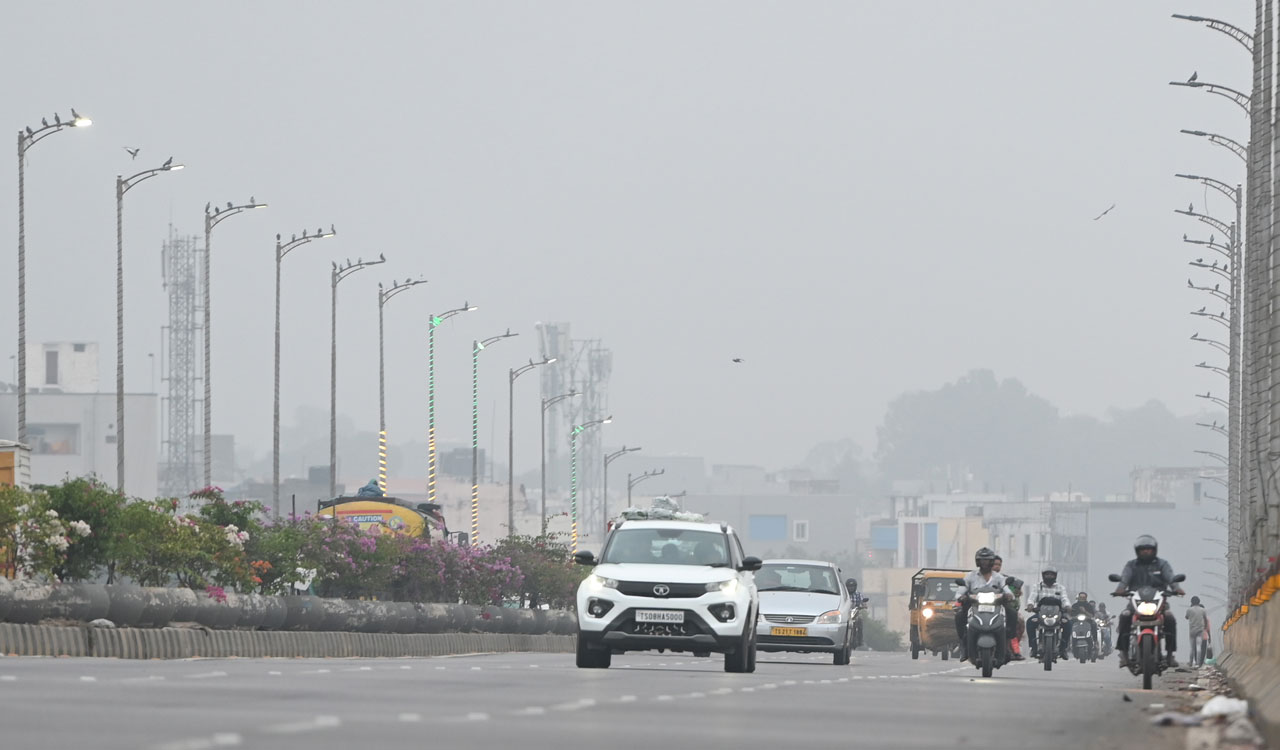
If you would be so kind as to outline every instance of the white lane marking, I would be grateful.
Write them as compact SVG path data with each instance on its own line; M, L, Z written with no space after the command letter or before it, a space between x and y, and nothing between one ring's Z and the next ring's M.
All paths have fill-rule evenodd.
M17 677L14 675L0 675L0 682L13 682L17 681Z
M278 676L282 675L282 672L273 670L268 672L268 675L273 676Z
M353 672L372 671L372 667L364 666L365 667L348 668L340 671L347 672Z
M276 734L294 734L325 729L332 729L341 725L341 720L338 716L321 715L308 720L275 725L264 727L263 731Z
M531 669L535 669L540 668L540 665L536 664L531 664L527 666Z
M706 697L706 694L702 692L691 692L685 697L692 699L694 699Z
M798 683L794 680L786 680L782 682L782 685L787 686L792 686L797 684Z
M417 722L421 721L421 714L417 713L400 713L398 716L398 721L403 722Z
M751 687L742 687L744 688L740 688L740 691L744 693L751 693L755 691L755 688Z
M221 677L227 676L227 673L223 671L212 671L214 672L200 673L187 675L187 679L203 679Z
M546 709L542 707L529 707L516 711L513 715L522 716L540 716L546 714Z
M309 670L300 672L300 674L308 675L315 674L327 674L331 672L331 669L321 668L323 669Z
M490 718L489 714L481 712L473 712L466 715L466 719L470 721L485 721Z
M733 688L719 688L710 691L711 694L716 695L724 695L729 694L733 692Z
M760 685L758 689L763 690L769 690L776 689L777 685L773 683L769 683Z
M218 733L208 737L201 737L175 741L155 746L157 750L209 750L210 748L240 746L243 742L241 735L234 733Z
M91 676L81 676L79 681L88 683L91 682L96 682L98 678Z
M154 675L145 677L129 678L122 679L120 683L125 684L144 683L149 682L164 681L166 678L162 676Z
M447 670L447 667L439 666L433 668L437 671L443 671Z
M586 698L566 703L558 704L551 707L555 710L571 711L589 707L596 705L595 699Z
M674 696L669 695L658 695L654 700L661 701L672 701Z
M482 669L481 667L473 666L474 667L470 667L471 671L481 671Z
M849 682L850 678L846 677L842 678L840 678L836 681L839 683L845 683Z
M616 700L620 703L628 703L637 701L637 696L633 695L623 695Z
M404 665L398 667L402 670L412 670L412 666Z

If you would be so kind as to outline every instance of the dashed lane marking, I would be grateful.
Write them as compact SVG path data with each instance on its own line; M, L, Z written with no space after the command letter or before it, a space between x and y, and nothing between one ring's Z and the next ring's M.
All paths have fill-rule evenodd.
M229 676L225 671L212 671L212 672L192 674L185 676L189 679L206 679L213 678Z
M263 731L275 734L294 734L335 728L341 725L340 717L328 715L321 715L309 720L273 725L264 727Z
M421 714L417 713L400 713L398 716L398 721L408 723L415 723L421 721Z
M485 721L490 718L489 714L481 712L473 712L466 715L466 719L470 721Z
M97 681L97 678L92 676L81 676L80 679L81 682L91 683Z

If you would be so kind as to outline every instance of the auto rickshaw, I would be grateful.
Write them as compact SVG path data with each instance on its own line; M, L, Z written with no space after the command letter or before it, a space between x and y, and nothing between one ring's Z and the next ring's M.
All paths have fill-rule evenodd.
M925 568L913 575L909 602L910 616L910 643L912 659L917 659L923 650L947 661L960 644L955 627L955 613L952 606L955 596L955 590L968 571L955 569Z

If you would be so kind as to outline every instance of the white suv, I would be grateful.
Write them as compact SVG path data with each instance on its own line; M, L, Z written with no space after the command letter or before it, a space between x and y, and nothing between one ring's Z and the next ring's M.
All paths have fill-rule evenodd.
M590 551L578 551L575 562L597 566L577 590L578 629L577 666L581 668L608 668L613 653L652 649L689 652L701 656L714 652L724 653L726 672L754 672L756 660L756 622L760 608L753 573L762 564L758 558L745 556L736 533L728 525L676 520L630 520L620 522L608 536L598 562Z

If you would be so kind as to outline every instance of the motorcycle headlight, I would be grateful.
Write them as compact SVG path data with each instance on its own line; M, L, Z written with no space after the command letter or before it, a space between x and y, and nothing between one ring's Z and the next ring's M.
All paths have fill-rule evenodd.
M982 592L977 595L977 600L979 604L994 604L997 599L997 595L993 592Z
M1079 621L1083 621L1086 620L1086 616L1082 614L1078 615L1076 619Z
M732 595L738 590L738 579L734 578L725 581L713 582L706 584L706 592L723 592Z
M815 620L815 624L823 625L838 624L842 621L842 616L840 610L831 610L819 615Z
M1153 616L1157 613L1159 608L1157 604L1153 602L1143 602L1137 605L1136 610L1140 615L1147 616Z
M618 580L604 577L594 574L587 577L588 584L596 588L605 588L618 589Z
M927 607L921 610L921 614L924 619L929 619L935 614L932 608Z

